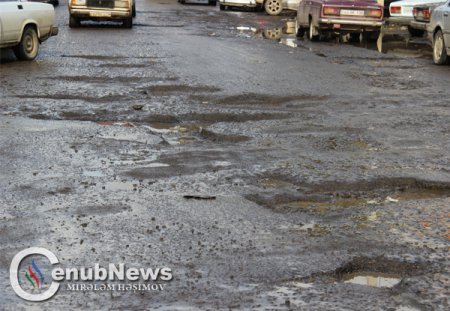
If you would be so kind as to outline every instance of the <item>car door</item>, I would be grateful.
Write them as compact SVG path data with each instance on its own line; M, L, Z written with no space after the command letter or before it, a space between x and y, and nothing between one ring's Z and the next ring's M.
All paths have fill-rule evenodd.
M2 38L2 43L15 42L19 42L21 38L21 34L22 26L24 18L24 10L22 2L5 2L4 0L0 0L1 8L0 14L1 18Z

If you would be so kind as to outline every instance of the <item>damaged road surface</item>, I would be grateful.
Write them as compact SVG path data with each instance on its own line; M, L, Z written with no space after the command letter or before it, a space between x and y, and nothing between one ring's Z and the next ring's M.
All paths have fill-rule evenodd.
M291 36L289 46L253 33L282 26L293 16L270 17L261 12L221 11L216 6L184 5L169 0L138 0L134 27L130 31L112 23L86 23L75 29L69 29L66 2L55 9L60 35L43 46L35 62L17 62L11 51L1 51L0 80L0 264L1 310L421 310L448 310L449 265L450 148L449 67L432 66L430 56L391 50L384 54L360 44L306 41ZM55 296L40 304L23 300L14 293L8 276L11 259L22 249L39 246L54 252L63 268L124 263L131 267L170 267L174 278L151 291L117 291L69 290L65 280ZM45 277L44 288L52 282L44 258L38 263ZM19 271L19 280L26 282L24 269ZM27 291L39 291L28 283Z

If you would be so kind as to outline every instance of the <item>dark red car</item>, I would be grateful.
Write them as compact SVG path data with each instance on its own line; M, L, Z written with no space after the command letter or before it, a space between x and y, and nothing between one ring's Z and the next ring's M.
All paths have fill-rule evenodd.
M313 40L319 39L320 35L326 32L351 33L370 33L379 32L383 22L383 7L373 0L300 0L299 7L297 12L296 27L298 36L303 36L306 30L308 30L308 39Z

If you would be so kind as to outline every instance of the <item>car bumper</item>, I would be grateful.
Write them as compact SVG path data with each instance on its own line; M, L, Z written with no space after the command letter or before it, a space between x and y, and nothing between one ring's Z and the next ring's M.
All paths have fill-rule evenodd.
M319 28L323 28L328 29L332 28L334 29L351 30L364 28L363 29L369 28L373 29L374 28L379 28L383 25L383 21L371 21L353 20L337 19L333 19L321 18L323 19L319 19L318 24L319 22ZM337 27L335 26L340 25Z
M55 26L54 25L51 29L50 36L54 36L58 35L59 31L59 28Z
M412 21L414 20L413 17L397 16L390 16L387 20L388 23L391 24L396 24L402 26L409 26Z
M104 10L106 9L99 10L83 8L73 8L69 10L71 16L76 16L77 18L93 20L116 20L114 19L121 20L127 18L131 16L131 11L127 10Z
M222 5L232 6L241 7L255 7L258 5L256 1L257 0L247 1L229 1L219 0L219 3Z
M42 42L53 36L54 36L58 35L59 31L59 28L55 26L52 26L50 30L47 34L47 35L40 37L40 42Z
M427 30L427 26L428 28L429 23L423 22L421 22L413 20L413 21L410 22L410 26L415 29L420 30L428 31Z

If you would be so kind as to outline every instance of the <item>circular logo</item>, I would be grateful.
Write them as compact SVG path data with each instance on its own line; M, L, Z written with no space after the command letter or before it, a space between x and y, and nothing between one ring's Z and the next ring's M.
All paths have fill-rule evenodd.
M21 251L15 255L11 263L10 270L10 282L15 293L24 300L37 302L46 300L55 295L58 290L60 285L59 282L52 281L51 285L45 292L36 294L34 293L29 293L23 290L19 281L19 267L22 261L27 257L33 255L41 255L47 258L52 265L58 264L59 262L58 258L50 251L44 248L36 247L32 247ZM26 269L25 274L27 281L31 284L33 288L40 289L44 282L44 277L37 264L33 260L30 266Z

